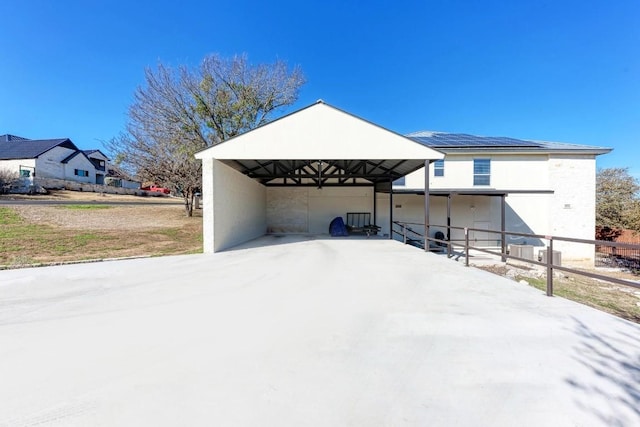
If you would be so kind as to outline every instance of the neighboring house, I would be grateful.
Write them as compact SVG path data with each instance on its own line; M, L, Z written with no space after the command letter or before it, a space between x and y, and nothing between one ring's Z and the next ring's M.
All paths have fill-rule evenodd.
M127 173L123 171L118 167L114 165L109 164L108 166L107 175L105 179L105 184L110 186L129 189L141 189L141 182L137 181L130 177Z
M6 169L17 172L22 178L51 178L90 183L95 183L95 169L93 164L85 154L68 138L60 139L32 140L11 135L2 135L0 139L0 168Z
M97 184L105 184L105 177L108 171L107 166L109 159L106 155L99 150L94 149L92 150L83 150L83 152L87 158L91 161L94 166L96 179L95 182Z
M0 169L5 169L14 172L24 179L53 179L90 184L105 185L109 172L113 168L109 163L108 157L99 150L80 150L69 138L38 140L33 140L13 135L0 135ZM139 184L126 179L126 188L139 188Z
M203 236L205 252L216 252L269 232L327 234L330 221L349 212L369 212L384 236L393 237L394 221L408 221L423 224L428 214L431 235L440 230L436 225L481 228L500 231L503 223L507 231L593 239L595 227L595 156L612 151L608 148L501 138L485 138L468 135L422 132L402 136L319 101L312 105L198 153L196 157L203 160ZM594 247L589 245L559 244L553 248L563 251L562 260L594 261ZM470 237L479 246L501 246L500 235L475 232ZM510 236L505 243L529 244L544 247L544 241ZM429 166L428 200L425 200L425 164ZM464 240L463 232L455 230L449 237L453 240Z

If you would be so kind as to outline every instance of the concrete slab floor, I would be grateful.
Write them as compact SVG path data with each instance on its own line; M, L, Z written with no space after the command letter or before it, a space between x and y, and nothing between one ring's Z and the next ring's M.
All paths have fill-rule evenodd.
M6 271L0 271L0 426L60 425L321 426L335 425L506 426L640 425L640 326L561 298L549 298L532 288L390 240L267 236L235 249L212 255L193 255Z

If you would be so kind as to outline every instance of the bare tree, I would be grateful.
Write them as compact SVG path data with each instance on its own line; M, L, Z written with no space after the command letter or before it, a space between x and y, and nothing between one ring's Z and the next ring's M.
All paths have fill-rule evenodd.
M305 80L298 66L289 71L287 64L281 61L254 66L249 64L246 56L223 58L218 55L211 55L204 58L199 68L192 70L185 66L175 69L159 64L156 69L146 69L145 74L145 86L138 88L134 95L134 102L129 109L129 120L126 132L107 143L108 148L114 152L122 167L137 173L138 177L170 188L184 197L186 214L192 216L194 195L201 187L201 162L194 158L195 153L268 122L277 111L294 103Z
M18 180L18 173L15 172L8 169L0 169L0 194L8 193L11 189L11 186L15 184Z

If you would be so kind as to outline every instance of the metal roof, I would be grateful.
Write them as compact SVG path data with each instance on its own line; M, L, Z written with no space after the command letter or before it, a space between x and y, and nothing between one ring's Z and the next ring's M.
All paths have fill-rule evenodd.
M108 156L107 156L98 149L90 149L88 150L82 150L84 154L88 157L91 157L91 155L98 153L102 156L108 160L109 159Z
M518 139L507 137L495 137L479 136L461 133L451 133L431 131L421 131L408 134L407 137L419 143L429 147L434 148L446 153L458 151L471 151L475 150L490 151L520 151L555 152L559 151L566 152L587 152L595 154L603 154L611 151L611 148L566 143Z
M0 160L21 159L29 159L36 158L55 147L60 146L74 150L78 149L68 138L66 139L32 140L0 141Z
M0 135L0 141L6 141L4 142L13 141L19 141L28 140L28 138L26 138L10 134L3 134L5 135Z

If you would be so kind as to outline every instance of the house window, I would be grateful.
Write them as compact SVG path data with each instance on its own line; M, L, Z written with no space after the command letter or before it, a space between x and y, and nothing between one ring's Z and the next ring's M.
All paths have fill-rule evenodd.
M474 177L473 184L476 186L486 186L490 185L490 159L474 159Z
M400 178L394 181L393 180L393 185L396 186L404 186L406 185L406 181L404 176Z
M434 163L434 176L437 177L444 177L444 161L445 160L441 159L440 160L436 160Z
M74 175L81 177L87 177L89 176L89 172L87 170L75 169L74 170Z
M29 178L31 176L31 172L30 170L22 169L20 171L20 176L24 178Z

